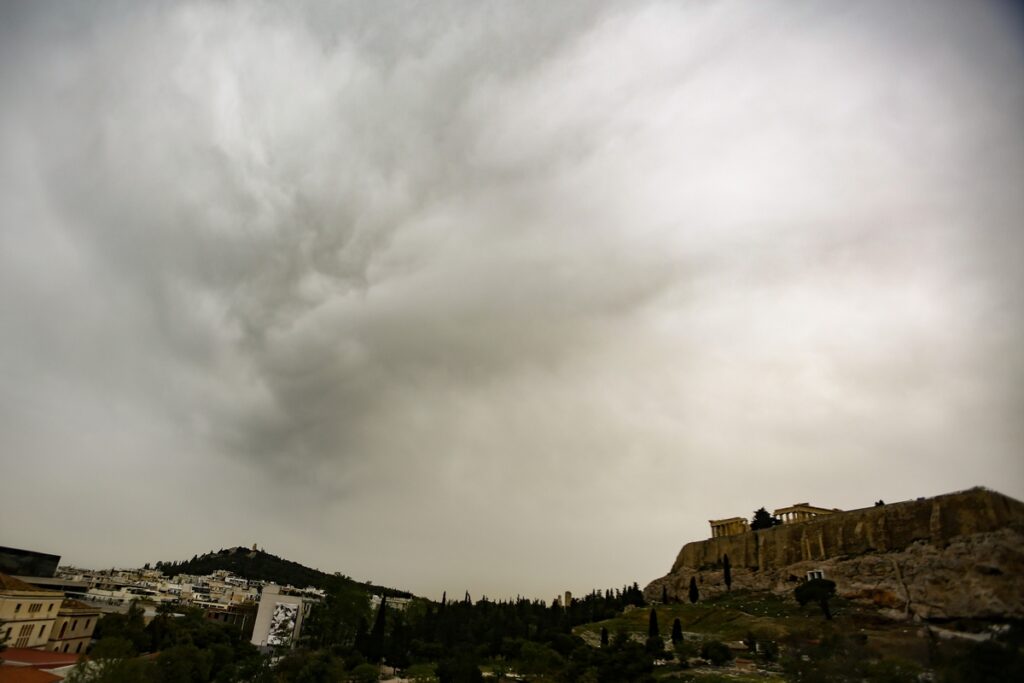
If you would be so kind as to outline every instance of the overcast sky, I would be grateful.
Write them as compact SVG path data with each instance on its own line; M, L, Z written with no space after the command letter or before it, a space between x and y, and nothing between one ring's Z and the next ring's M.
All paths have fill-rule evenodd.
M707 520L802 502L847 509L984 485L1024 499L1024 18L1009 5L979 2L467 2L444 3L4 2L0 21L0 544L52 552L84 567L134 566L252 542L295 561L427 595L552 596L650 580L667 572L681 544L709 536Z

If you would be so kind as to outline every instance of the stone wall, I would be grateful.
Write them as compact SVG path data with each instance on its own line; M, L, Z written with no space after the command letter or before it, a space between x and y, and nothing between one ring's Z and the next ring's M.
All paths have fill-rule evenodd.
M660 598L662 584L670 594L684 596L691 576L697 576L704 595L724 590L721 578L721 557L728 553L733 568L734 586L789 592L808 570L822 568L836 583L841 595L924 617L990 616L994 613L1024 617L1024 583L1019 579L1024 569L1024 503L992 491L976 489L924 499L837 513L808 521L685 544L668 575L651 583L644 592L652 599ZM991 596L987 602L971 598L971 594Z

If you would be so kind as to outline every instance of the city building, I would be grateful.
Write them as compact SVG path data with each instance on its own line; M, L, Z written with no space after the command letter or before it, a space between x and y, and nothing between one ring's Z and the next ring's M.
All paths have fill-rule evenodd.
M26 575L52 577L56 574L60 560L60 556L28 550L0 546L0 572L8 575L21 576Z
M281 587L274 584L269 584L263 587L250 642L264 650L293 648L301 632L303 621L308 615L313 603L318 601L314 598L281 592Z
M51 634L54 621L63 599L63 593L37 588L6 574L0 574L0 642L9 647L33 649L45 647Z
M62 602L54 622L47 648L52 651L66 653L81 653L86 651L92 638L93 633L101 616L101 612L98 608L73 599L66 599Z

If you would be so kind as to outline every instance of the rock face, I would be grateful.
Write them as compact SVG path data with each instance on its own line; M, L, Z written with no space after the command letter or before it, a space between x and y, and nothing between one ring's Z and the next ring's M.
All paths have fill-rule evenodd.
M663 584L670 594L684 600L691 576L696 576L702 596L725 591L720 558L728 553L732 567L733 587L789 592L812 571L823 571L826 577L836 582L839 595L888 609L893 616L933 619L964 617L991 618L1024 618L1024 503L988 490L974 490L830 515L819 519L686 544L679 553L670 573L646 586L645 595L652 600L660 599Z

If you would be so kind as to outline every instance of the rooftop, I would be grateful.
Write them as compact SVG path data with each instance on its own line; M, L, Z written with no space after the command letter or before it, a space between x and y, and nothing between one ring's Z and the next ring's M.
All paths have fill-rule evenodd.
M62 680L60 676L29 667L19 666L0 666L0 683L51 683Z
M81 655L70 653L60 653L37 649L19 648L6 648L2 656L5 661L5 666L0 667L0 671L9 668L40 668L44 669L61 667L76 664Z
M60 593L57 591L52 591L38 588L12 576L6 574L0 573L0 590L11 591L23 591L39 593Z
M87 610L90 612L99 612L98 608L81 601L73 599L64 599L60 607L60 611L69 610Z

